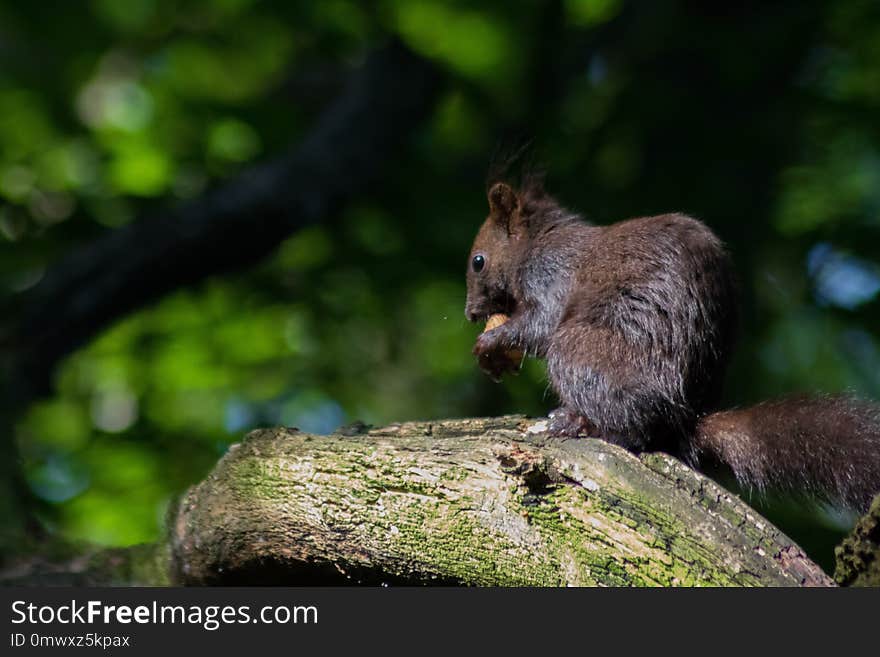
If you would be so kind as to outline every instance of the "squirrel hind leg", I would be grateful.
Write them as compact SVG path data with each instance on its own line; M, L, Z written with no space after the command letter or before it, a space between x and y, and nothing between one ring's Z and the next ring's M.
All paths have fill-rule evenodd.
M599 437L599 433L596 427L590 420L575 409L567 406L562 406L549 413L548 433L552 436L563 437Z
M547 432L550 436L574 438L596 438L625 447L631 451L638 452L642 450L627 441L604 432L588 418L577 410L568 406L562 406L548 413L549 420Z

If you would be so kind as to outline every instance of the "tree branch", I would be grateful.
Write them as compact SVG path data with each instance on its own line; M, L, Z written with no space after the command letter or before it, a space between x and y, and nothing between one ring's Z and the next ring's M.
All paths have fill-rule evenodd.
M382 165L430 111L441 87L440 73L431 65L396 43L372 55L336 101L323 114L305 140L285 156L246 171L222 187L160 216L144 218L104 236L55 265L36 289L16 333L17 386L28 381L36 389L18 392L25 398L47 391L50 374L56 363L113 320L173 290L211 275L249 266L270 253L291 232L325 218L379 177Z
M247 584L434 583L482 585L831 585L831 581L793 542L737 498L668 455L652 454L640 457L597 439L559 440L532 433L535 422L518 417L396 424L357 435L314 436L287 429L256 430L231 449L206 480L188 492L170 529L174 579L185 584Z

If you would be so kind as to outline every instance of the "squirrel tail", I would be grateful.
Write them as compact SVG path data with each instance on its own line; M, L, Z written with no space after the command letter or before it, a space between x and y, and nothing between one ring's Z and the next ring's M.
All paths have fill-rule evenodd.
M769 489L812 496L832 504L860 511L867 510L874 495L880 492L880 406L848 396L817 396L784 399L766 402L747 408L724 411L704 416L697 424L693 456L695 460L714 459L730 467L741 486L762 492Z

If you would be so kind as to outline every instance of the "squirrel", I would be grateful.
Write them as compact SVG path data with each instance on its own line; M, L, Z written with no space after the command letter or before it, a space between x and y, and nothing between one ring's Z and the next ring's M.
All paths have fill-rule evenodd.
M562 405L550 414L548 430L551 435L598 437L636 452L659 450L675 454L697 469L719 464L729 467L742 487L762 492L769 488L809 496L854 510L866 510L880 487L880 406L846 395L821 395L769 401L748 408L718 411L722 381L736 337L737 292L732 263L721 240L703 222L680 213L631 219L605 226L592 225L566 209L544 191L542 178L527 175L517 189L500 180L488 188L489 214L475 238L468 262L465 316L475 323L497 313L509 316L506 322L479 335L473 349L481 368L495 380L520 366L508 356L513 349L546 360L548 380Z

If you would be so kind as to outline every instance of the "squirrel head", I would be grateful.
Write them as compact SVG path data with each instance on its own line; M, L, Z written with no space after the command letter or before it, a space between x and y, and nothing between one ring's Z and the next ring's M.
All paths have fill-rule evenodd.
M465 315L469 321L482 321L492 314L501 313L510 314L514 305L513 286L515 279L517 256L528 236L522 217L523 213L522 198L505 182L495 182L488 191L489 214L477 234L470 253L467 266L467 295Z

